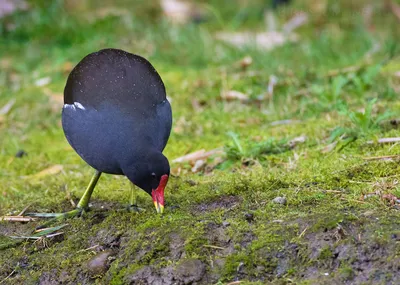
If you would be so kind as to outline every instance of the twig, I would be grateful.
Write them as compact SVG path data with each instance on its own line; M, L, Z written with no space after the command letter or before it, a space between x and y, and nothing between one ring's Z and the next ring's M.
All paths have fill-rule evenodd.
M2 284L13 275L16 271L19 265L19 261L16 266L10 274L4 279L0 281L0 284Z
M369 144L380 143L391 143L400 142L400 137L394 137L392 138L383 138L379 139L376 141L370 141L366 142Z
M344 193L342 191L336 190L322 190L328 193L335 193L339 194Z
M203 245L203 247L217 249L224 250L225 248L217 246L211 245Z
M35 221L38 219L30 217L26 217L19 215L17 216L6 216L0 217L0 221L18 222L28 222Z
M101 245L98 244L93 246L92 246L88 248L79 250L80 251L76 251L79 252L77 253L87 251L98 247Z
M400 155L389 155L387 156L380 156L368 157L364 157L363 159L368 161L375 160L386 160L396 158L400 158Z
M228 283L225 285L234 285L242 283L244 281L236 281Z
M341 74L346 74L350 73L357 72L369 65L370 64L363 64L357 65L345 67L346 68L337 69L328 71L325 77L334 77Z

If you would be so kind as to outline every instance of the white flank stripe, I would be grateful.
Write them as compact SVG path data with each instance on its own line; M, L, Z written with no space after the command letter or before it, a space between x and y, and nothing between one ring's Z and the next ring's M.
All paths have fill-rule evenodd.
M74 102L74 105L78 108L84 110L85 110L85 108L82 104L78 102Z

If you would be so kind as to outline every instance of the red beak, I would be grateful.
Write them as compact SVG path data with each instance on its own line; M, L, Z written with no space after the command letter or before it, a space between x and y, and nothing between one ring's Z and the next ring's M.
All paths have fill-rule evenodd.
M152 196L154 204L156 208L157 213L163 213L164 207L164 190L167 184L169 176L165 174L165 175L162 176L158 187L157 188L152 190Z

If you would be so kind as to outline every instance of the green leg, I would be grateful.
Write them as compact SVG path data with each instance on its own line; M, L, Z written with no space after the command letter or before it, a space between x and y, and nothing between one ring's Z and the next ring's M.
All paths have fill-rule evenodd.
M100 172L96 170L96 171L91 180L85 192L81 198L77 206L78 209L82 209L84 210L88 209L89 202L94 189L101 175L101 172Z
M101 172L97 171L96 171L91 180L86 190L80 200L78 204L76 209L63 213L27 213L26 216L38 217L49 218L58 218L62 219L66 218L70 218L74 217L79 216L85 211L88 209L89 202L94 189L101 175Z
M130 199L130 203L128 207L128 211L139 212L144 211L144 210L138 207L137 204L137 198L136 187L135 185L131 183L131 190Z

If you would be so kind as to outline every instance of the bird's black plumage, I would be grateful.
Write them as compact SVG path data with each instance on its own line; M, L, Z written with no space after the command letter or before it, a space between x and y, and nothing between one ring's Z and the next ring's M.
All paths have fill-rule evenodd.
M88 55L73 69L68 78L64 91L64 105L62 115L62 125L67 139L76 152L91 166L101 172L125 175L134 183L149 193L159 184L162 175L169 174L169 166L168 161L162 153L170 134L172 122L171 108L167 99L164 85L160 77L152 65L145 58L117 49L105 49Z

